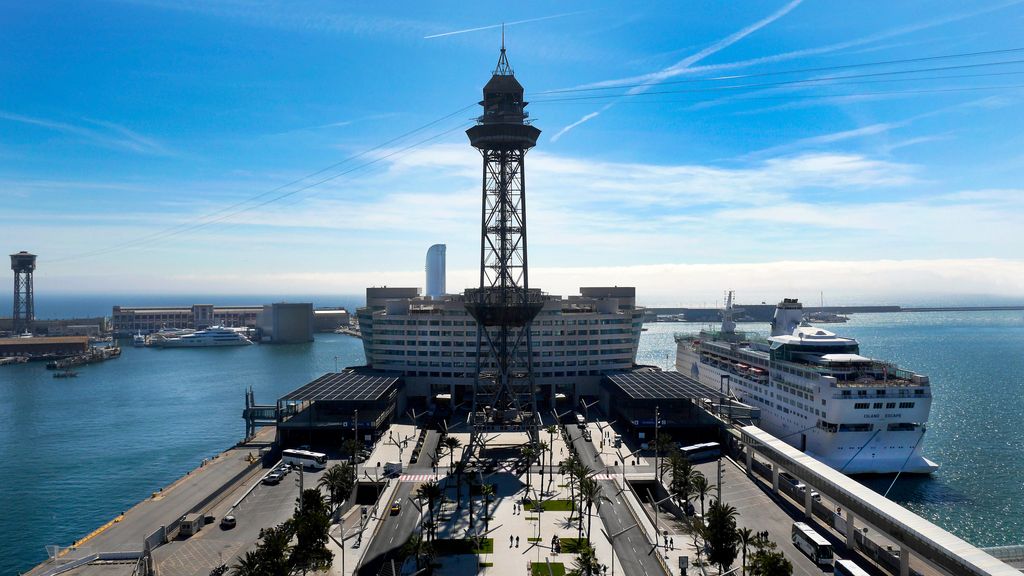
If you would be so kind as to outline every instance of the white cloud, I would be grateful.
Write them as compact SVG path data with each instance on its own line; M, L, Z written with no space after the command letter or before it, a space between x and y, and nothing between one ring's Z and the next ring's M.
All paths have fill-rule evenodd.
M4 111L0 111L0 119L38 127L83 138L87 141L104 147L151 155L168 155L172 152L161 143L154 139L135 132L122 125L105 121L85 119L85 121L102 128L94 129L68 123L33 117Z

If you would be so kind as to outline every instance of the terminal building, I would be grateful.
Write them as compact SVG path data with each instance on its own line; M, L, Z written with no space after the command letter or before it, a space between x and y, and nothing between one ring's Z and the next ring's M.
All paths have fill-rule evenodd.
M64 336L62 337L30 337L0 338L0 358L5 357L22 356L32 358L50 358L71 356L88 353L90 346L88 336Z
M471 397L476 369L477 324L466 310L464 295L420 296L419 288L367 288L366 295L367 305L357 310L367 364L370 368L402 374L410 400L430 402L439 395L449 395L455 404ZM641 330L642 311L636 308L634 287L583 287L578 296L545 295L543 308L532 324L534 374L540 389L538 401L542 407L559 398L575 404L581 395L596 396L603 374L634 368Z
M317 332L333 332L338 329L348 327L350 323L350 313L344 308L325 308L314 310L314 330Z
M403 381L398 375L363 369L348 369L338 373L327 373L278 399L274 411L278 434L278 443L284 447L307 445L320 449L333 450L346 439L356 439L363 444L375 441L390 424L396 415L404 410Z
M138 333L149 334L165 328L172 329L191 329L200 330L211 326L246 327L256 327L264 306L237 306L221 307L210 304L194 304L188 307L132 307L114 306L112 312L113 331L118 336L126 336Z
M312 303L273 303L264 306L259 320L259 326L262 334L261 338L263 342L284 343L296 343L309 342L313 341L314 325L314 312Z

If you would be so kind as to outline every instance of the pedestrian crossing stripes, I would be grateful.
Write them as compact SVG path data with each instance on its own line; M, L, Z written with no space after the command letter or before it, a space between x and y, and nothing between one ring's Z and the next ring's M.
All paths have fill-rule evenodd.
M400 482L424 482L432 480L438 480L443 479L446 475L422 474L403 474L399 479Z

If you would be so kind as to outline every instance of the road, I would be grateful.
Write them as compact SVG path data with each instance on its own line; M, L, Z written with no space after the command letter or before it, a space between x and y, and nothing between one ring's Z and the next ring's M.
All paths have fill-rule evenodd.
M376 536L372 538L357 571L358 576L376 576L386 567L385 573L390 574L390 566L385 566L393 557L397 561L400 557L399 553L402 547L412 535L419 521L420 513L411 498L418 483L402 482L396 490L394 498L401 498L403 504L400 513L392 516L387 512L388 508L384 508L386 516L378 530ZM409 466L404 472L408 474L427 474L432 472L432 463L439 436L436 431L429 429L418 462Z
M652 548L639 528L633 528L615 540L612 547L619 561L618 568L628 576L665 576L666 572L652 551ZM604 494L609 500L600 508L600 517L608 534L613 535L635 524L635 520L627 505L617 494L617 485L612 481L599 481ZM576 426L568 425L566 429L582 462L596 471L603 471L604 467L600 462L593 444L582 439L582 434Z
M255 548L261 528L275 526L289 519L294 513L295 503L299 493L298 475L303 474L304 488L315 488L323 471L290 471L278 485L257 485L238 507L229 512L237 519L237 527L227 530L221 529L218 524L207 525L197 534L189 538L174 540L154 551L154 558L161 576L188 576L208 573L213 567L222 563L232 565L238 556ZM208 512L216 517L218 522L227 513L232 503L242 496L245 487L241 487L237 493L230 496Z
M386 507L382 510L387 514L365 552L357 572L361 576L377 576L384 568L384 573L390 574L390 566L385 565L392 559L401 562L399 551L412 534L419 520L419 512L414 504L409 499L416 484L406 482L400 484L395 494L395 498L401 498L402 502L401 512L396 515L391 515Z

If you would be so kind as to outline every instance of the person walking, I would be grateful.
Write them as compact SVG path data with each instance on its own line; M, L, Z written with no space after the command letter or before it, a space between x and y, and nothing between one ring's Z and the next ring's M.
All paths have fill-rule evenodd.
M510 534L510 548L512 548L513 544L513 542L514 538L512 534Z
M518 548L519 548L520 539L518 535L515 538L515 547Z

